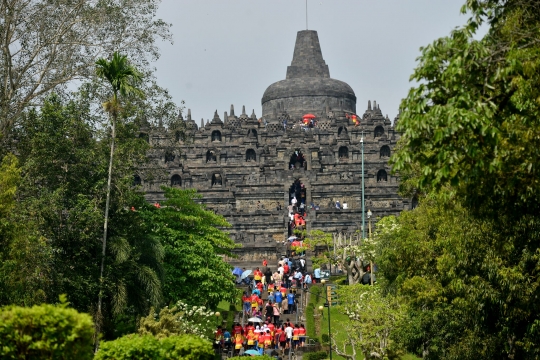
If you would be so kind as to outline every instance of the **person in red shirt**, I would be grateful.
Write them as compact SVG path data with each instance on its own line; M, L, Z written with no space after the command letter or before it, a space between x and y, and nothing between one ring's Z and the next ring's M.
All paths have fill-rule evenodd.
M251 297L251 302L252 314L254 314L257 309L259 301L259 296L258 298L257 294L252 294Z
M305 346L306 334L306 330L303 324L301 324L299 330L301 331L299 332L300 338L300 346Z
M262 261L263 267L265 267L269 264L268 263L266 259L263 259L263 263Z
M289 273L289 268L288 264L284 264L283 267L285 276L286 275Z
M293 348L296 349L298 348L300 341L300 329L298 325L295 325L294 327L292 341L293 339Z
M263 274L258 267L257 267L253 274L254 274L254 279L257 285L260 281L261 282Z
M272 337L270 331L271 330L267 330L265 334L263 335L264 347L265 348L267 349L272 347Z
M261 293L263 292L263 287L264 287L262 283L263 282L260 282L256 284L257 290L258 288Z
M244 294L242 297L243 309L244 313L248 316L250 315L251 305L251 299L245 291Z
M232 334L233 336L237 334L242 334L242 330L243 332L241 325L238 323L237 322L233 329L233 334Z

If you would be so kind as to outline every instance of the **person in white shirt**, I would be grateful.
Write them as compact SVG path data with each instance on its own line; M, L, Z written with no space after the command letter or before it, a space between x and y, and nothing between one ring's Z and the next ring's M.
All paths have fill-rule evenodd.
M289 347L292 339L294 329L292 328L290 322L286 328L285 327L285 332L287 335L287 347Z
M343 209L348 209L348 205L345 201L343 204Z
M282 277L283 277L284 271L284 270L283 266L280 266L277 271L278 271L281 276Z
M297 202L297 201L296 197L293 197L291 201L291 204L294 206L292 207L296 206Z

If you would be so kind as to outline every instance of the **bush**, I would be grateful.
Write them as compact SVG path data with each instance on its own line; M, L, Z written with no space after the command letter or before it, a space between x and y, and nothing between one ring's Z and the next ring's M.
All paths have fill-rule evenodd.
M318 286L312 286L310 289L311 295L310 293L310 298L305 310L306 314L306 322L307 334L309 338L318 341L318 337L316 333L315 326L315 312L318 311L317 306L317 296L321 294L322 287Z
M93 359L93 324L91 318L88 314L80 313L73 309L68 308L64 297L62 302L59 306L51 305L42 305L29 308L14 306L8 306L0 309L0 358L5 359Z
M322 334L321 337L322 343L325 345L329 345L330 341L328 334Z
M318 351L316 352L308 353L304 353L303 356L303 360L323 360L328 358L328 354L324 351Z
M162 359L161 354L161 349L159 341L153 336L149 335L142 336L130 334L112 341L106 341L102 342L100 348L95 357L96 360L105 359L117 359L115 360L132 359L147 360L154 359Z
M190 335L170 336L159 340L155 337L151 335L137 335L131 334L115 340L114 341L102 342L100 349L96 355L95 360L110 359L118 360L137 359L148 360L152 359L159 360L212 360L215 356L210 342L194 336Z

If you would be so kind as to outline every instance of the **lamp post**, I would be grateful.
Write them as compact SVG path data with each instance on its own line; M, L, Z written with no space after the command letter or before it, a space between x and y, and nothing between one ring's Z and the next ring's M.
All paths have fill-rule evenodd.
M221 312L215 312L215 314L214 314L216 317L216 327L219 326L219 318L221 314L219 313Z
M368 219L368 234L370 240L371 238L371 220L372 212L368 209L367 215ZM370 280L372 286L373 284L373 263L374 262L370 261Z
M362 136L360 141L361 143L361 158L362 156L361 166L362 178L361 182L362 190L362 241L365 237L365 205L364 194L365 190L364 183L364 144L363 133L362 131Z

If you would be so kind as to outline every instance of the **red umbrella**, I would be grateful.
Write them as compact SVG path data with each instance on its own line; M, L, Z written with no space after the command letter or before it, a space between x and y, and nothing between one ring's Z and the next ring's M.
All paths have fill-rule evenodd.
M312 119L316 118L316 116L312 114L305 114L303 117L303 119Z

